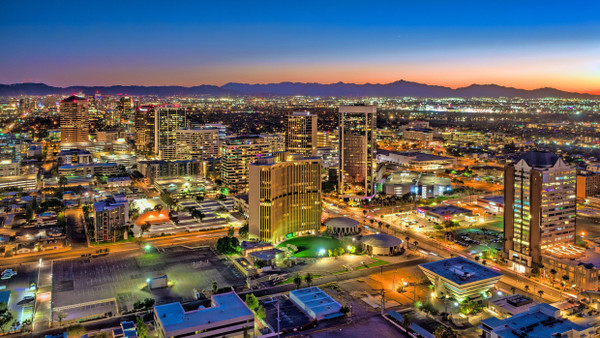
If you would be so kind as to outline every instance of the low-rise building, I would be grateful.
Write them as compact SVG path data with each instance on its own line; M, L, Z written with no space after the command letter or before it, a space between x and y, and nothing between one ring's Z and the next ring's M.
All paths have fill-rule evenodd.
M420 216L436 223L442 223L446 221L460 221L469 220L473 215L471 210L470 210L452 205L443 205L439 206L423 206L417 208L417 214Z
M377 162L379 163L383 162L399 164L410 169L421 171L432 171L444 169L451 169L457 164L457 160L454 158L441 156L419 152L401 152L378 149L377 154Z
M253 337L255 315L235 292L231 292L211 296L211 307L207 308L201 307L196 310L190 311L185 311L180 302L154 306L154 318L156 326L156 331L161 338L172 337L241 337L248 335Z
M291 291L289 292L290 299L293 302L313 319L320 320L328 319L343 316L341 312L341 305L327 294L317 287L309 287Z
M500 319L493 317L481 321L482 337L487 338L499 338L528 337L532 338L559 337L595 337L595 327L588 325L580 325L560 317L560 310L548 304L542 303L531 307L525 312L517 314L509 318L504 319Z
M437 176L437 175L429 173L423 173L415 171L402 171L392 173L387 179L382 188L382 191L389 195L402 196L410 193L425 199L438 197L451 190L451 179Z
M496 195L494 196L488 196L482 197L477 199L477 205L478 205L495 214L502 214L504 210L504 196L500 195Z
M480 298L499 281L503 274L487 267L469 260L463 257L460 256L451 258L422 264L418 265L422 271L434 286L434 292L436 296L448 295L460 302L469 297L471 300Z

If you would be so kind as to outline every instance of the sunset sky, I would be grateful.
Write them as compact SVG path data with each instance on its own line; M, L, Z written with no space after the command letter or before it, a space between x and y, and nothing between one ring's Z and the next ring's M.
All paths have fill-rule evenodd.
M186 85L211 84L220 85L230 82L264 83L280 81L382 83L404 80L456 87L477 83L492 83L529 89L547 86L565 90L600 94L600 1L282 1L76 1L1 1L0 6L0 83L41 82L56 86L129 84L148 85Z

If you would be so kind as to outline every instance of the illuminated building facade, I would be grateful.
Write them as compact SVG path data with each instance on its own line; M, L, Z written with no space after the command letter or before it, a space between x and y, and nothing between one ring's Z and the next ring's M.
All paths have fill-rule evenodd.
M136 150L142 153L148 153L155 154L156 152L155 135L156 111L153 106L141 106L136 109L135 118L135 140Z
M373 197L375 193L374 186L374 174L376 162L376 122L377 106L359 105L352 106L339 106L340 120L340 161L339 190L342 195L350 197L367 198Z
M504 244L503 251L506 258L511 261L515 270L521 272L530 271L534 267L539 267L542 257L542 251L556 245L565 244L575 244L576 190L576 170L553 153L532 151L524 154L516 164L510 164L505 167L504 204L504 235L506 239Z
M161 159L172 160L177 159L176 151L177 131L178 130L186 128L187 123L186 116L186 110L182 108L172 107L161 107L156 110L155 127L155 142L157 150L157 154Z
M219 131L216 129L182 129L176 131L176 145L177 159L215 159L219 157Z
M224 185L229 188L231 192L241 192L246 190L248 186L249 165L258 158L264 156L269 156L272 151L271 145L262 137L258 135L247 135L243 136L226 138L221 145L221 179Z
M87 101L84 97L72 96L60 101L60 120L61 144L74 143L89 142L89 121Z
M266 242L278 242L290 236L306 234L313 234L319 230L321 225L322 201L321 186L321 159L314 157L304 157L298 154L287 154L286 159L278 160L273 157L262 158L251 164L249 172L249 229L252 236Z
M317 156L317 116L307 111L299 111L286 116L286 136L285 140L286 152L301 154L305 156Z

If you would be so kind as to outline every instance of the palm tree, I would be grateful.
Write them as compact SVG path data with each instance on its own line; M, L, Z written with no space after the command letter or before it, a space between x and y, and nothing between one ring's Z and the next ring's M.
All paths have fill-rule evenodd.
M218 285L217 281L214 281L212 284L212 288L213 294L217 294L216 293L218 289Z
M405 238L407 245L407 249L409 249L410 238L411 237L407 236Z
M564 279L565 289L566 289L567 282L569 281L569 276L566 274L562 276L563 281Z
M544 294L544 291L543 290L539 290L538 293L539 297L542 298Z
M413 243L415 247L415 251L418 245L418 241L415 240Z
M557 273L558 272L554 269L551 269L550 272L552 276L552 286L554 286L554 282L555 276Z
M307 284L310 287L311 286L313 281L313 277L311 273L309 273L311 272L307 273L304 279Z
M298 275L300 274L296 274L295 278L294 276L293 282L296 286L297 289L299 289L302 283L302 278Z
M516 287L515 286L511 286L510 290L511 289L513 295L514 295L516 291Z
M66 177L62 175L60 175L58 179L59 188L62 190L64 190L64 188L68 181Z
M525 289L526 292L529 292L530 288L529 285L525 285L524 289Z

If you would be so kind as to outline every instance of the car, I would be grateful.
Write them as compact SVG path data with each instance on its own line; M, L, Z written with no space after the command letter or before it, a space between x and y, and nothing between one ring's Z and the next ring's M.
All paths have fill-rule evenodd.
M23 297L22 301L27 302L33 301L35 298L34 296L28 295L24 297Z
M11 278L13 276L11 275L2 275L0 278L2 280L7 280Z

